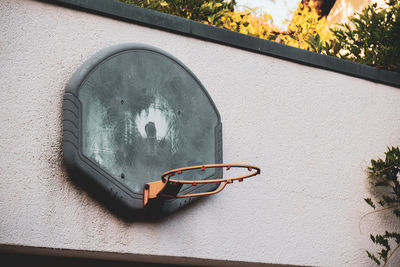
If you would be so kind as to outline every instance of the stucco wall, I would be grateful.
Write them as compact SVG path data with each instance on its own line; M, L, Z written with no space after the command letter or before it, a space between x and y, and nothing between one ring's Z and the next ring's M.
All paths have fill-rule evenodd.
M128 255L139 255L164 256L251 262L327 266L373 266L372 262L366 257L365 249L370 248L369 233L391 228L390 222L377 215L371 215L361 221L361 234L359 230L360 217L370 210L363 200L369 194L364 171L369 159L382 155L386 145L400 144L400 91L396 88L336 73L208 42L40 2L4 0L0 2L0 78L0 244L8 245L104 252ZM261 167L264 174L244 183L232 185L221 193L201 200L183 210L156 222L126 222L115 216L69 180L62 163L61 139L62 117L61 109L64 87L74 71L89 57L102 48L125 42L138 42L152 45L171 53L187 65L203 83L217 106L223 120L224 162L250 162Z

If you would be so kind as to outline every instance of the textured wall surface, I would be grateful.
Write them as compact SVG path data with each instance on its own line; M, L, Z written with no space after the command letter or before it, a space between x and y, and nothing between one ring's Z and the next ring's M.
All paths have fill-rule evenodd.
M362 198L370 196L364 170L370 159L382 155L387 145L398 145L400 141L400 89L245 51L44 3L32 1L2 0L0 4L0 211L0 244L8 245L53 248L137 255L184 257L237 261L324 266L373 266L364 251L370 247L369 233L390 229L390 217L371 215L360 221L361 216L370 210ZM125 222L112 214L69 179L62 164L61 136L62 120L61 105L65 85L72 74L86 59L102 48L125 42L138 42L155 46L174 55L187 65L203 83L216 104L222 117L225 162L250 162L261 167L264 174L240 184L234 184L219 194L203 199L183 210L156 222Z

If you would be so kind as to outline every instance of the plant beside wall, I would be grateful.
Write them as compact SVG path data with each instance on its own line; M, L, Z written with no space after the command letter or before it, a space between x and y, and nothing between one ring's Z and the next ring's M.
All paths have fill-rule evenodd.
M333 35L331 39L327 41L319 37L319 32L315 35L310 35L308 41L312 51L334 56L364 64L393 71L400 72L400 0L387 0L387 8L380 8L375 4L370 5L354 16L349 18L351 23L338 24L340 27L330 28Z
M300 0L291 20L287 21L288 30L283 31L274 26L270 15L266 14L262 15L255 14L254 10L248 9L240 12L235 10L236 0L118 0L123 2L163 12L253 36L274 41L323 54L336 57L393 71L400 72L400 0L387 0L385 8L380 8L375 4L369 6L354 16L350 18L350 23L341 24L329 29L326 17L321 14L318 4L312 0Z
M318 36L320 42L323 43L328 42L332 39L332 34L329 29L326 17L320 15L320 13L315 3L311 1L302 1L298 3L297 9L293 12L293 16L291 20L285 22L289 25L287 31L276 32L267 39L274 40L281 43L303 49L309 50L313 50L309 41L309 38L314 36L314 35ZM313 51L318 52L318 49Z
M224 0L118 0L125 3L136 5L140 7L151 9L196 21L203 22L216 26L222 26L221 18L225 16L229 12L233 12L236 4L235 0L226 1Z
M371 160L371 165L368 169L368 177L372 187L373 191L376 196L376 200L374 201L370 198L366 198L365 201L374 209L373 213L387 210L391 210L396 218L400 220L400 151L399 147L390 147L385 154L384 159ZM369 251L367 251L368 257L373 260L376 264L386 266L391 258L400 247L400 233L384 231L386 232L382 234L370 235L372 242L380 247L380 249L376 254Z

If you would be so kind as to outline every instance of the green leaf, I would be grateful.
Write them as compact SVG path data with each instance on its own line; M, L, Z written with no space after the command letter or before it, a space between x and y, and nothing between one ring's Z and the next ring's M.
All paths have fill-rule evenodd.
M374 210L376 208L372 200L370 199L372 198L364 198L364 199L368 205L370 205Z
M400 210L399 209L395 209L394 211L393 209L393 213L397 216L395 217L400 217Z
M375 262L376 264L380 266L380 262L373 254L368 251L366 251L369 258Z

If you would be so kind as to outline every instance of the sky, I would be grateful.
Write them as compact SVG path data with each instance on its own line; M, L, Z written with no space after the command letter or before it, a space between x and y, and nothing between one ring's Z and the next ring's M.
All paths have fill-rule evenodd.
M294 11L297 7L298 3L302 0L236 0L238 9L239 10L244 7L257 8L256 12L259 14L267 13L271 15L273 19L273 24L283 29L286 29L286 25L283 24L283 21L292 17L290 11Z

